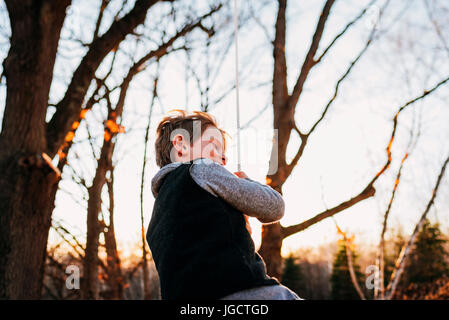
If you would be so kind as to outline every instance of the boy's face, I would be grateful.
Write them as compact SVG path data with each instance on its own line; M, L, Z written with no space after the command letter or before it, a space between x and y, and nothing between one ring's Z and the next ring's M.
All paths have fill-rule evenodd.
M191 148L192 160L200 158L207 158L219 164L226 165L227 159L225 155L224 146L223 136L220 130L213 126L208 126L203 133L201 137L194 142Z
M207 158L222 165L226 165L227 159L225 155L223 135L219 129L213 126L208 126L204 131L200 138L196 139L192 145L186 141L181 134L176 134L173 140L174 151L173 155L175 158L171 160L183 162L193 160L200 158Z

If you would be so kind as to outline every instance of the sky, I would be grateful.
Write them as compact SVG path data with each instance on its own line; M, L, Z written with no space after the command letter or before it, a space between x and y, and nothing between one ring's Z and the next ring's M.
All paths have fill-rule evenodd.
M299 223L358 194L387 160L385 150L392 128L392 118L399 107L439 81L449 74L449 56L441 48L441 41L432 29L421 1L407 1L393 0L387 12L378 23L381 34L341 86L339 96L324 120L310 139L301 160L283 187L286 210L280 224L287 226ZM402 114L393 148L393 163L390 169L376 184L376 195L336 215L335 220L342 229L356 235L356 243L376 243L400 159L409 141L411 128L420 128L420 137L406 165L391 216L390 225L402 225L409 235L426 205L441 165L449 151L449 89L447 85L430 97L414 105ZM241 130L242 169L254 180L265 182L272 139L272 109L271 104L272 52L265 31L273 38L276 7L268 4L263 10L253 13L263 28L253 22L243 25L239 32L240 116L242 125L255 118L246 129ZM144 147L143 138L150 107L152 78L156 68L151 67L133 80L127 99L123 123L128 132L118 138L115 177L115 227L119 246L125 251L140 240L140 182ZM336 82L360 51L377 17L378 7L374 7L367 16L354 26L335 46L326 58L311 73L296 109L295 118L300 129L306 130L316 121L333 92ZM154 135L156 126L166 111L176 108L199 111L200 99L195 79L186 73L186 55L180 50L163 59L160 69L159 98L153 109L145 180L144 201L145 226L149 223L154 199L150 190L151 177L158 171L154 155ZM290 90L294 85L324 1L301 2L290 1L287 14L287 45L288 83ZM62 189L57 195L53 218L63 223L83 240L86 228L86 202L81 200L82 192L71 180L67 171L60 185ZM284 240L282 251L284 255L299 248L334 242L338 238L334 220L328 219ZM233 89L220 103L212 106L211 112L231 137L226 169L236 172L236 97ZM355 17L367 1L348 1L337 1L325 30L319 52L344 26L350 17ZM211 89L211 101L234 85L234 49L232 45ZM429 217L447 228L449 224L449 179L447 175ZM59 58L55 69L62 80L52 84L51 100L57 101L62 95L71 71L83 52L73 50L73 65L66 64L64 58ZM209 58L202 52L196 51L191 59L200 74L209 66L213 67L218 58L212 54L223 45L212 45ZM91 178L96 164L87 157L81 161L73 160L73 167ZM87 4L86 0L77 0L70 10L88 20L96 11L82 11ZM82 127L74 141L79 141L76 149L82 156L92 153L84 142L86 131ZM256 219L250 218L254 242L259 247L261 225ZM288 147L288 159L292 158L300 143L294 133ZM242 16L251 15L250 5L256 7L261 3L256 1L241 2ZM88 113L87 120L92 124L103 114L100 109ZM443 38L449 39L449 20L438 16L439 21L448 22L442 32ZM0 90L0 120L4 105L5 91L3 85ZM92 125L93 134L101 137L103 128ZM4 58L8 48L2 44L0 59ZM221 37L232 36L231 24ZM51 231L50 242L60 241L55 233ZM81 204L74 201L67 191L74 194ZM165 9L154 8L154 16Z

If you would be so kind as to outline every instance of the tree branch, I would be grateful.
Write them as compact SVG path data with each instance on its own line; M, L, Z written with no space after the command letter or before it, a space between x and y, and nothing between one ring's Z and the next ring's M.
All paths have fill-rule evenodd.
M99 34L99 29L101 25L103 19L104 11L109 4L110 2L110 0L102 0L98 16L96 23L95 30L93 36L93 41L94 41L98 38Z
M335 87L334 93L330 100L329 100L320 117L314 124L307 134L308 135L310 135L324 118L330 107L338 96L339 89L341 84L346 78L349 75L353 68L356 64L361 58L367 50L374 39L375 34L376 32L376 28L373 28L369 37L365 45L361 51L356 58L352 61L350 65L346 71L341 77L338 81Z
M423 94L407 102L399 108L393 119L393 127L392 134L389 141L388 145L386 149L388 160L382 168L376 175L372 180L371 183L374 183L378 178L381 175L386 171L391 163L392 159L391 154L391 148L394 141L398 121L398 117L401 112L410 105L411 105L420 100L421 100L438 89L440 87L449 82L449 77L446 78L438 83L433 87L431 89L425 90Z
M144 22L148 9L155 4L158 0L137 0L132 10L122 18L113 22L109 30L100 37L93 41L87 53L74 73L70 83L63 99L58 103L57 110L48 124L46 133L47 137L48 153L52 158L55 155L59 147L63 142L66 134L79 113L86 93L97 69L108 53L113 49L129 34L139 25Z
M288 101L288 108L294 109L298 101L303 89L304 84L307 78L309 73L315 64L314 60L319 44L321 40L325 25L330 13L331 9L336 0L327 0L322 10L315 32L313 36L311 45L307 54L304 62L302 66L300 74L295 85L292 93Z
M286 30L286 12L287 0L278 0L279 6L275 29L276 28L273 51L274 62L273 77L273 107L284 106L288 99L287 74L287 69L285 52Z
M375 195L374 183L386 170L389 166L392 160L391 153L391 147L395 136L398 118L398 115L408 106L422 99L436 90L447 82L449 81L449 77L440 82L432 88L426 91L421 95L409 101L400 107L394 118L394 124L391 137L387 149L387 153L388 159L386 163L382 168L368 184L366 188L359 194L350 200L346 201L335 207L318 214L314 217L299 224L287 227L283 227L282 231L283 235L283 239L287 237L301 231L318 222L350 207L363 200Z
M366 300L366 298L363 292L360 287L354 268L353 261L352 249L354 236L348 238L345 232L342 231L338 225L334 217L332 217L336 226L338 233L342 235L346 253L347 258L347 262L351 280L361 300Z
M303 230L320 221L324 219L332 216L356 204L361 201L373 196L374 196L375 192L375 188L370 183L361 193L354 197L349 200L342 203L337 206L327 210L318 214L312 218L301 223L287 227L282 227L282 235L283 239L287 238L287 237Z
M131 81L136 74L144 70L148 61L153 58L158 59L167 54L169 49L171 48L175 41L184 36L196 28L202 27L202 21L208 17L209 17L218 11L222 8L222 4L220 4L213 8L206 14L200 17L195 21L191 23L184 26L183 28L167 41L159 46L156 50L151 51L136 62L130 69L127 75L120 86L120 94L115 110L116 115L120 116L122 113L126 96L127 90Z
M314 61L314 65L320 63L321 61L328 52L333 46L350 28L353 25L357 22L365 15L367 11L377 0L372 0L361 12L358 16L348 23L345 27L331 42L328 46L323 52L320 56L319 58Z
M374 298L378 298L380 292L380 298L383 299L385 292L384 282L385 266L384 260L385 252L385 234L386 234L388 218L392 207L399 184L401 180L402 171L405 163L409 158L415 147L420 136L420 126L418 126L418 131L414 140L414 127L412 123L412 128L410 131L410 140L408 144L397 173L390 199L386 210L384 214L384 218L382 226L378 251L377 263L379 268L379 272L380 290L378 290L376 286Z
M416 242L417 236L423 225L425 221L427 215L435 200L440 184L445 172L447 164L449 163L449 155L445 161L438 176L436 184L433 190L431 198L428 203L425 210L422 215L411 236L407 244L403 247L399 256L396 262L391 278L391 280L387 288L386 300L390 300L393 298L400 280L412 248Z

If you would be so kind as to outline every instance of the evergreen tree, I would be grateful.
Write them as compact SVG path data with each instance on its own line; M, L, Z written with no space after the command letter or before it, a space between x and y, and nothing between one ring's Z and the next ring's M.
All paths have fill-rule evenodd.
M300 265L295 261L295 256L291 255L284 259L284 265L281 283L296 293L302 298L305 296L305 283L303 273Z
M447 277L449 274L449 268L447 260L448 254L445 248L445 245L447 241L442 234L438 223L432 225L428 220L426 220L418 236L408 264L405 270L405 277L408 283L422 284L432 282L446 275Z
M340 300L356 300L360 298L352 282L349 270L345 244L341 239L338 246L338 250L333 266L333 268L330 280L331 284L331 299ZM362 278L363 280L362 274L360 271L360 266L356 262L357 255L353 251L352 255L353 265L354 271L358 280L359 284L361 287L363 283Z

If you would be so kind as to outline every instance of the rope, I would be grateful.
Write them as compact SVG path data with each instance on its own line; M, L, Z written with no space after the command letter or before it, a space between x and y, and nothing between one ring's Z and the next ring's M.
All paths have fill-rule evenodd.
M241 167L240 136L240 117L239 94L239 80L238 57L238 15L237 0L234 0L234 23L235 57L235 74L236 96L236 104L237 126L237 152L238 160L237 165L238 171L241 171Z

